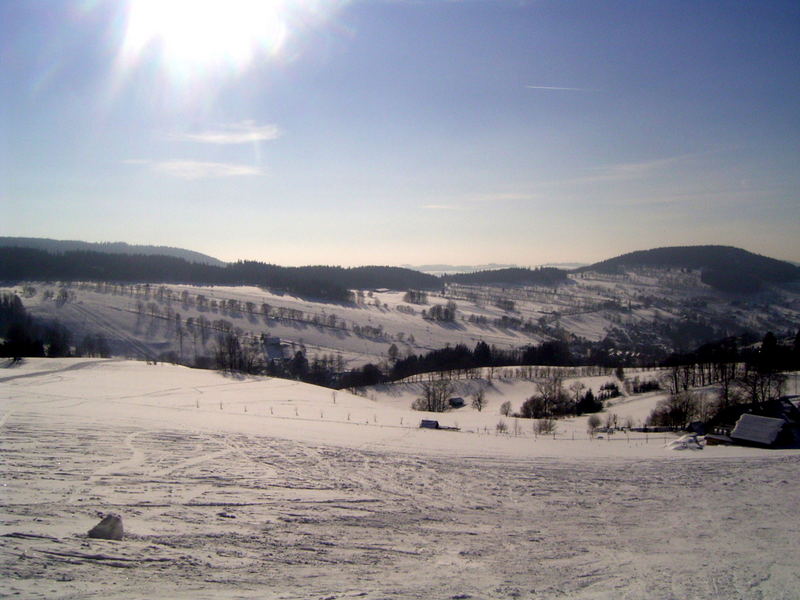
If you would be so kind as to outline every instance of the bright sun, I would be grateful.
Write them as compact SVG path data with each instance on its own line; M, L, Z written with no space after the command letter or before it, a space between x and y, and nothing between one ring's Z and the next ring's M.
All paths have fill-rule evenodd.
M135 62L151 44L157 48L165 67L176 70L202 69L216 65L225 65L243 69L258 53L279 54L289 33L288 18L293 2L270 0L130 0L123 52L128 62Z

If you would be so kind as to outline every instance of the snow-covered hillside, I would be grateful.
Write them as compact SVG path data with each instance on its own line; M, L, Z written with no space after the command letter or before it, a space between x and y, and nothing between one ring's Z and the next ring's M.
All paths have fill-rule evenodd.
M173 357L180 362L193 364L197 357L212 355L217 333L227 328L253 339L268 338L270 356L289 355L304 348L309 359L327 357L344 369L388 360L393 344L399 357L463 343L472 349L479 340L506 350L551 339L576 336L593 342L608 338L618 350L646 353L646 348L689 349L709 337L717 338L749 330L762 334L769 330L780 333L796 329L800 318L800 289L777 287L741 298L723 294L702 283L698 271L638 268L616 275L587 272L572 276L569 284L556 287L498 287L449 284L442 294L427 293L424 304L409 304L401 291L359 291L356 304L331 304L280 294L253 287L204 287L173 285L122 285L91 283L62 285L31 283L0 290L17 292L32 314L47 319L57 319L73 331L75 344L87 335L103 334L115 355L143 358ZM455 302L455 318L451 321L428 319L433 308Z
M482 431L500 419L492 403L480 414L470 408L445 415L470 425L457 432L418 429L419 418L387 390L370 399L289 381L230 376L182 367L97 359L34 359L0 369L0 449L2 476L0 543L0 595L30 598L578 598L790 598L800 586L796 553L799 452L719 447L678 452L665 448L663 438L571 439L564 431L554 439ZM87 539L86 532L108 511L122 515L127 537L121 542ZM496 381L497 393L524 395L524 382Z
M403 292L363 292L358 304L343 305L318 302L270 292L255 287L133 286L116 286L100 284L75 284L67 288L31 283L26 294L22 286L15 288L32 314L47 319L57 319L73 332L78 342L84 335L102 333L115 355L138 357L156 357L172 351L183 361L192 362L195 356L212 354L217 333L226 326L240 330L244 336L260 337L263 333L282 345L287 356L304 347L308 358L341 355L344 366L351 367L386 359L393 343L400 354L424 352L447 345L466 344L472 348L480 339L503 348L514 348L547 338L514 330L475 324L461 318L451 323L424 319L421 312L437 304L445 304L447 299L430 294L428 305L413 305L403 302ZM462 303L459 315L466 320L471 314L498 319L505 313L499 308ZM64 289L62 301L58 301L59 289Z
M453 380L453 394L468 397L474 390L484 389L487 406L480 412L468 406L443 413L430 413L411 410L411 401L420 396L422 384L401 382L365 388L362 396L285 379L238 375L171 365L112 359L27 359L19 366L5 360L0 375L10 410L41 404L64 415L74 410L83 415L90 405L96 419L116 418L175 420L189 426L231 428L307 442L320 442L349 446L358 438L357 446L370 445L394 451L425 451L424 439L433 443L431 450L455 454L462 452L519 457L580 455L629 456L661 456L663 443L672 437L662 434L618 436L616 443L598 444L587 432L587 415L558 420L555 435L536 436L529 420L500 415L500 405L508 400L514 413L536 390L533 380L514 377L514 369L498 369L492 379ZM647 394L611 401L608 412L618 413L616 406L625 404L627 413L634 409L643 414L648 413L663 395ZM421 419L438 419L443 426L458 427L460 433L431 438L418 429ZM612 376L565 378L565 388L575 379L597 392ZM507 424L508 435L498 435L496 425L500 420ZM726 449L726 456L739 451ZM475 438L485 440L476 447ZM642 446L633 455L631 448Z

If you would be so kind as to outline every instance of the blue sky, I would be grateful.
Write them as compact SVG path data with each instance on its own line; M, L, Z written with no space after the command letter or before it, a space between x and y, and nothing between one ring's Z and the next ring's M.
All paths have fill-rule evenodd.
M629 251L669 245L730 244L775 257L800 261L800 10L798 2L630 2L430 0L253 2L245 0L0 1L0 234L182 246L229 260L247 258L289 265L313 264L540 263L599 260Z

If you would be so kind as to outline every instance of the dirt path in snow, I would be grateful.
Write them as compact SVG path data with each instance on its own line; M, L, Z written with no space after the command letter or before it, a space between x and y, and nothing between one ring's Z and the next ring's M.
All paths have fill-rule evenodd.
M112 597L247 598L714 598L791 599L800 587L797 541L800 537L798 457L707 460L511 460L436 458L310 445L253 435L98 426L70 419L15 412L7 417L0 443L2 462L0 594L32 598ZM87 540L85 533L105 510L122 514L129 537L122 543Z

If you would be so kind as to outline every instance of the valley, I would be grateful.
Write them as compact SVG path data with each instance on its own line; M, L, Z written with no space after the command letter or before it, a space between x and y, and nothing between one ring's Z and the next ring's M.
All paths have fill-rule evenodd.
M652 364L672 352L689 350L705 342L750 331L758 337L766 331L791 332L800 320L800 288L796 285L773 285L757 293L744 296L722 293L701 282L699 271L631 267L619 276L590 271L570 276L563 285L551 286L445 284L441 290L423 292L424 303L408 302L407 290L353 290L353 303L324 302L253 286L207 286L168 284L123 284L107 282L26 283L0 289L18 294L34 317L62 322L73 334L75 344L88 335L102 335L114 355L196 364L198 357L212 356L218 334L231 330L262 347L266 357L290 357L302 349L309 360L326 357L342 370L387 362L393 357L424 353L441 347L463 344L471 348L481 341L507 351L553 339L569 343L577 356L588 351L588 345L601 343L607 351L628 356L631 363ZM431 309L454 305L453 318L431 318Z

